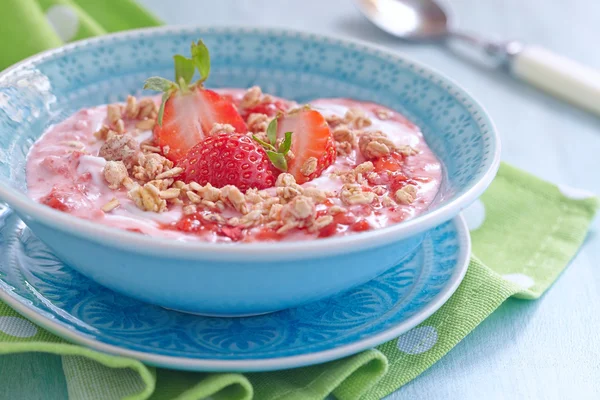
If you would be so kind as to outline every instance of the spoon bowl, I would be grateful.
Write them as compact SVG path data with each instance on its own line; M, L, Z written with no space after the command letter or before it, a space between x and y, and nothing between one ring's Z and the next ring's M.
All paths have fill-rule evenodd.
M394 36L409 40L439 40L444 39L449 35L448 18L443 9L436 2L429 0L357 0L356 4L362 13L373 23L384 31Z

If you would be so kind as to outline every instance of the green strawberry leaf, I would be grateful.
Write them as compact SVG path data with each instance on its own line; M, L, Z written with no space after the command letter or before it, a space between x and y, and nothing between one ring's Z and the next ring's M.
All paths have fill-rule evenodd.
M287 132L286 131L284 140L280 145L278 151L280 153L284 155L286 155L289 151L291 147L292 141L292 132Z
M269 124L267 128L267 137L272 146L276 146L277 132L277 118L274 118Z
M284 172L286 172L288 168L286 159L284 155L280 153L269 150L266 151L266 152L272 164L278 169Z
M166 92L171 90L175 85L175 83L167 79L160 77L151 77L146 80L143 88L146 89L162 92Z
M270 144L262 140L255 135L253 135L252 138L258 143L266 149L264 150L269 150L275 152L275 147Z
M191 59L193 63L198 70L200 74L200 82L204 81L208 78L210 71L210 57L208 49L201 39L196 43L192 43L191 48Z
M186 88L190 83L194 74L195 70L195 65L193 61L181 55L176 55L173 57L175 66L175 81L181 85L182 79Z
M286 132L285 137L281 144L279 145L277 151L275 147L277 142L277 118L274 118L268 125L266 134L270 143L264 141L253 135L253 139L263 147L269 159L274 166L281 171L286 172L288 168L286 156L290 150L292 142L292 132Z
M147 79L143 88L170 94L174 90L179 88L182 93L187 93L194 85L191 84L196 69L198 69L200 76L198 83L200 84L206 80L210 71L210 57L208 49L202 41L199 39L197 43L192 42L191 49L191 59L181 55L177 55L173 56L175 68L175 82L159 77L152 77ZM162 113L166 100L163 95L163 104L159 118L159 124L162 123Z
M192 42L191 49L192 58L187 58L181 55L176 55L173 57L175 66L175 82L159 77L152 77L147 79L144 85L144 89L155 90L163 93L162 101L159 110L157 121L158 125L162 126L165 104L174 91L179 89L183 93L187 93L193 85L190 86L195 70L198 69L200 76L199 84L207 79L210 71L210 60L209 51L201 39L196 43ZM275 150L272 145L271 150Z
M164 111L165 105L171 94L171 90L163 93L162 99L158 114L157 121L158 126L162 126Z

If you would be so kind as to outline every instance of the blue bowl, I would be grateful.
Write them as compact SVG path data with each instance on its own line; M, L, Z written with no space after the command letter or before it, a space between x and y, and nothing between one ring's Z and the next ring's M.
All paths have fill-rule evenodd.
M402 57L362 44L310 34L279 30L228 28L165 28L127 32L79 42L32 57L0 73L0 199L6 201L41 240L51 247L62 260L93 280L123 294L172 309L209 315L238 316L270 312L317 300L366 282L396 265L420 243L426 231L451 219L480 195L491 182L498 168L500 145L493 126L483 109L460 87L435 71ZM59 122L80 108L124 100L127 94L140 94L144 79L151 75L172 76L172 54L187 52L191 41L202 38L211 50L212 66L210 85L217 87L247 87L258 84L266 91L301 102L320 97L347 97L377 102L399 111L420 126L429 145L443 161L446 175L437 199L427 212L409 221L385 228L344 237L298 242L237 244L186 243L144 236L79 219L34 202L26 196L25 160L32 143L50 126Z

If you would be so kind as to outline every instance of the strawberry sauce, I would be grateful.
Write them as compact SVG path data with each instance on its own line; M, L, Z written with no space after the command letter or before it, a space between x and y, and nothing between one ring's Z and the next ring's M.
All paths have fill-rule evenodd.
M302 188L316 188L329 193L327 199L316 204L316 217L327 215L332 206L343 207L344 211L333 215L333 222L311 233L306 229L292 229L282 234L264 224L248 228L226 226L218 222L208 222L199 214L183 215L182 205L170 203L166 211L160 212L141 211L128 196L128 191L123 187L117 190L110 189L102 171L107 161L98 155L103 142L93 135L106 122L107 106L102 106L82 110L46 131L33 145L27 159L27 173L28 195L33 199L48 206L84 219L146 235L169 238L182 241L236 242L302 240L354 234L391 225L414 217L426 211L435 199L443 178L442 165L427 145L418 127L399 114L379 105L346 99L320 99L308 103L327 118L336 115L343 117L351 109L361 109L371 121L364 131L383 131L396 147L409 146L417 153L406 157L395 153L372 160L374 168L373 178L362 184L364 193L386 189L391 196L408 184L417 188L416 198L408 204L398 201L386 204L381 203L348 205L342 202L339 195L344 183L336 174L348 172L367 160L358 147L343 155L338 154L335 162L314 179L302 184ZM273 97L273 103L257 105L254 109L239 112L245 121L251 113L262 113L271 116L295 106L294 102ZM216 91L237 106L245 91L241 89L225 89ZM149 140L153 135L152 131L137 130L133 137L139 143ZM102 207L116 198L121 205L109 212L102 211ZM229 208L222 212L226 218L242 216L239 212ZM135 131L133 123L127 122L126 131ZM276 188L267 188L266 192L276 197ZM161 101L158 95L154 101Z

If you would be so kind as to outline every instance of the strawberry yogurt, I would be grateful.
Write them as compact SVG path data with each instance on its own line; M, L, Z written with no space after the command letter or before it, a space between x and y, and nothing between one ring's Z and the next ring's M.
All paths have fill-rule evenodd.
M28 194L32 199L64 212L102 224L143 234L183 241L238 242L300 240L346 235L387 226L412 218L426 210L435 198L442 180L442 165L428 147L418 127L396 112L375 104L346 99L319 99L300 109L294 102L262 94L258 87L247 90L229 89L219 90L205 97L231 103L243 121L234 128L232 124L216 122L209 128L202 126L204 141L215 140L210 150L215 160L223 159L223 168L227 168L230 156L241 163L246 147L259 146L258 152L266 161L271 148L275 151L252 179L266 178L264 187L236 185L234 180L246 173L243 166L230 183L221 187L210 179L204 182L194 166L203 153L178 147L181 142L177 136L172 136L182 124L179 120L164 122L174 113L164 115L163 126L156 128L160 96L138 100L130 96L126 104L108 105L82 110L45 132L31 148L27 161ZM241 147L222 154L213 152L227 148L229 135L235 135ZM276 141L269 145L268 128L274 119L279 121ZM314 118L326 120L318 125L321 136L316 139L307 135L314 133ZM312 148L315 141L320 139L330 152L320 157L320 148ZM293 129L286 153L284 136L289 127ZM209 165L212 176L219 177L219 171L215 165ZM177 128L165 133L165 128L175 124Z

